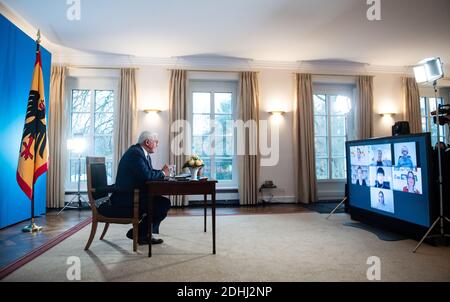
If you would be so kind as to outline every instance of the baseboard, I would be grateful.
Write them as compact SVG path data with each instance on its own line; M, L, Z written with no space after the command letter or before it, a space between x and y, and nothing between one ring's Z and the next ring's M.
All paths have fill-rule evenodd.
M280 203L289 204L293 204L297 203L295 196L274 196L270 202L266 200L265 203L268 204L275 204Z
M318 200L341 200L344 198L344 194L346 193L339 191L321 191L323 192L318 192Z

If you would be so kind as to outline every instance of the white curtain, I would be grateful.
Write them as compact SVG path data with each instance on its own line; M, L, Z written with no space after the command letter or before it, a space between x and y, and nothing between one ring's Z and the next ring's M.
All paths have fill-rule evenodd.
M132 68L121 69L121 76L119 84L118 95L116 104L116 108L114 134L114 171L116 171L120 160L123 154L134 142L133 140L135 135L137 116L137 100L136 77L136 69Z
M357 76L357 93L356 112L358 135L358 139L365 139L373 137L373 76Z
M296 192L296 196L297 202L306 203L311 203L317 201L317 183L316 178L315 155L314 130L313 96L312 79L311 74L296 74L295 83L296 83L294 108L293 117L293 133L294 165Z
M258 194L260 162L260 158L258 146L259 142L259 134L258 130L259 116L259 91L258 76L257 72L240 72L240 95L238 109L238 119L243 121L245 123L248 121L255 121L256 129L248 131L248 135L245 135L246 155L238 155L239 185L239 196L241 205L252 205L258 203Z
M420 106L420 98L419 89L415 78L407 77L402 77L402 88L403 98L405 106L405 120L409 122L410 128L411 133L421 133L422 131L421 117Z
M60 208L64 206L64 196L65 194L64 185L66 166L66 150L65 143L66 139L65 134L66 133L65 94L66 67L62 66L52 66L51 71L50 94L48 117L48 122L49 166L47 174L47 208Z
M170 128L175 121L180 125L187 121L187 70L171 70L169 89L169 126ZM180 173L183 165L186 159L185 155L179 153L183 148L179 148L177 151L178 155L173 153L170 147L177 133L169 130L169 163L176 165L177 173ZM188 199L182 196L171 196L170 198L172 206L183 206L187 205ZM187 138L185 137L183 141L185 144Z

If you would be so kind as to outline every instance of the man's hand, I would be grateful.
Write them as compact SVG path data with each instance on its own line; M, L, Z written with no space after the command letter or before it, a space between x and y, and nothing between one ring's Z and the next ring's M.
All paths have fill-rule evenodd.
M169 176L169 169L167 165L168 164L165 164L162 169L162 173L163 172L165 176Z

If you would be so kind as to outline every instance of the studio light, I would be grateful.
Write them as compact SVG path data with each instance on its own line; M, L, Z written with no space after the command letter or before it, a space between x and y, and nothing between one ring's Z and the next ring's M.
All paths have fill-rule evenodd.
M444 77L443 66L441 59L438 57L435 58L428 58L421 61L415 66L413 67L415 78L417 83L422 83L433 82Z
M83 138L75 138L71 139L68 139L67 142L67 148L68 150L74 152L72 153L80 154L84 152L86 148L86 140Z

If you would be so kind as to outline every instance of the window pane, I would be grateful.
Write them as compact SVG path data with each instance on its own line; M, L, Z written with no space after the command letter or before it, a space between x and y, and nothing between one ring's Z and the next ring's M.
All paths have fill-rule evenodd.
M217 115L216 114L214 123L215 127L215 134L218 135L233 135L234 130L233 125L233 119L232 115Z
M204 176L208 176L206 177L211 178L211 162L210 158L202 158L202 159L204 163L204 167L202 169L202 175Z
M193 113L210 113L210 93L206 93L194 92L193 95Z
M326 157L328 156L327 139L326 137L315 137L315 153L317 157Z
M90 112L91 108L90 107L91 95L91 91L89 90L72 90L72 112Z
M225 149L225 153L227 156L231 156L235 155L234 148L234 140L233 136L227 136L225 140L226 144Z
M78 160L76 159L71 159L70 162L70 168L69 166L70 174L70 181L73 182L77 182L78 180Z
M208 115L194 114L193 119L193 135L197 136L201 136L210 134L211 130L210 123L210 116Z
M333 157L340 156L345 156L345 137L332 137L331 142L332 146L331 147L332 155Z
M114 110L114 92L109 90L96 90L95 93L95 111L98 112L113 112Z
M331 114L342 115L344 115L348 113L351 109L351 103L349 98L345 96L339 95L333 95L328 98L330 98L331 106Z
M423 117L422 118L421 120L422 124L422 132L427 132L427 118Z
M436 146L437 142L437 136L431 136L432 147L434 148Z
M85 135L89 133L90 131L90 114L88 113L73 113L72 116L72 134L75 135Z
M101 136L99 137L95 137L94 140L95 155L98 156L112 157L113 153L112 138L112 136Z
M345 136L346 134L345 116L331 116L330 119L331 131L331 135L334 136Z
M215 106L215 113L221 113L232 114L232 93L216 93L214 94Z
M328 179L328 159L316 159L316 178L320 180L321 179Z
M315 116L314 119L314 131L316 136L326 136L327 134L327 117L325 116Z
M433 122L431 125L431 130L430 128L432 135L432 136L436 136L437 138L437 128L435 124Z
M332 179L345 179L346 175L345 164L345 158L333 158L332 161Z
M216 159L216 179L219 180L232 180L232 159L230 158L219 158L221 159Z
M314 100L314 114L326 114L327 112L326 107L326 103L325 99L326 99L325 95L315 95L313 96Z
M113 132L114 121L114 117L112 113L100 113L95 114L95 134L112 134Z
M194 136L193 139L192 145L193 149L193 153L194 153L202 157L203 156L210 156L211 154L209 137L208 136L202 137L204 136Z
M70 181L76 183L78 182L78 179L79 159L72 159L74 158L70 159ZM86 165L85 158L81 158L81 169L80 173L81 177L80 178L80 182L85 182L87 181L86 172Z
M428 98L429 105L430 111L431 114L431 111L435 111L436 110L436 106L435 102L436 104L435 98ZM438 98L438 104L442 104L442 98Z
M218 156L230 156L234 155L233 148L233 137L231 136L216 136L215 139L215 155Z
M420 100L420 106L421 114L422 116L426 116L427 115L426 106L425 98L421 97Z

